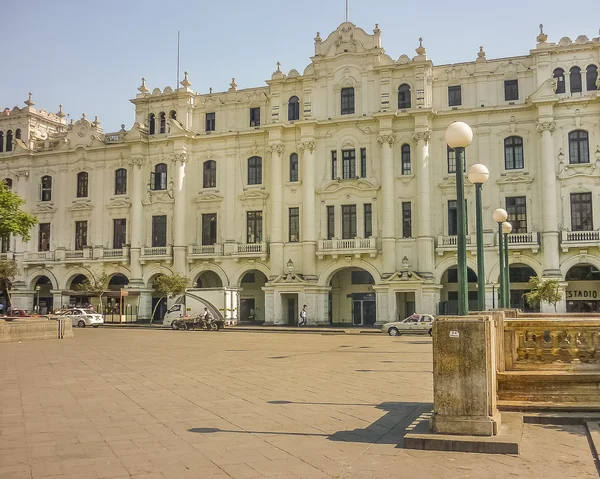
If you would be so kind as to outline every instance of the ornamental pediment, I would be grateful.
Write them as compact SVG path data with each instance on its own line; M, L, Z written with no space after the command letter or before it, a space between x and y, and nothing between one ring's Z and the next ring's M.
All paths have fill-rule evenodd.
M500 186L503 186L517 184L528 184L533 183L534 177L524 174L520 173L518 174L510 174L502 177L495 182Z
M566 164L561 161L558 166L558 173L557 177L561 180L566 180L572 178L600 178L600 160L598 160L594 163L580 164Z
M326 195L349 190L360 191L377 191L380 187L367 179L363 178L357 178L355 179L337 180L331 181L325 184L321 191L317 192L320 194L324 194Z
M201 193L196 197L194 201L198 204L211 203L219 202L223 201L224 197L220 195L215 192L210 192L208 193Z
M261 189L259 190L247 190L238 196L238 200L239 199L243 201L258 200L265 200L269 197L269 193L266 192Z
M330 57L345 53L360 53L381 48L381 43L380 30L376 27L373 35L367 34L362 28L356 27L352 22L344 22L323 41L318 33L315 39L315 56L322 55Z
M151 191L146 198L142 202L143 206L148 206L154 204L170 204L174 203L174 199L170 195L168 192L159 192Z
M269 281L269 285L274 286L272 285L291 284L306 284L308 283L300 274L290 273L282 274L273 280Z
M93 209L93 205L89 202L85 201L87 202L77 202L73 203L69 208L68 206L68 210L72 212L85 211L90 211Z
M125 208L129 208L131 206L131 202L127 199L113 199L105 206L109 209Z
M456 179L455 175L453 175L449 177L444 179L444 181L440 182L438 185L439 188L443 190L455 190L456 188ZM464 184L465 188L470 188L473 186L468 179L465 176L465 180Z
M38 203L36 207L33 209L32 213L36 214L53 213L57 211L57 208L51 203Z
M382 281L382 283L412 282L421 283L425 282L426 280L413 271L403 271L399 272L396 272L389 277Z

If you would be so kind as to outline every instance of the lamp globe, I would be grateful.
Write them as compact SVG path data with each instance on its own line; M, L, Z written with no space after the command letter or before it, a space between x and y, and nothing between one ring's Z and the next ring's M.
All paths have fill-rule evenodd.
M475 164L470 167L468 173L468 177L469 181L473 184L482 184L486 182L489 178L489 170L485 165L481 164Z
M502 232L506 234L510 234L512 231L512 227L511 223L505 221L505 222L502 223Z
M468 147L471 143L473 139L473 132L469 125L463 122L453 122L446 130L445 135L446 143L452 148L461 148Z
M502 223L506 221L508 217L508 216L507 212L503 209L501 208L497 208L493 213L493 220L497 223Z

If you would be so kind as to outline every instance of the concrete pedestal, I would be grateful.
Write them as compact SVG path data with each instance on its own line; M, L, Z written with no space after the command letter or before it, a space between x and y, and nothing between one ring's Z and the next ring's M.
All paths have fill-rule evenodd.
M433 433L444 434L482 436L497 435L500 427L500 414L496 406L496 358L495 325L492 316L483 316L441 317L434 322L433 346L434 398L434 413L431 419L431 429Z

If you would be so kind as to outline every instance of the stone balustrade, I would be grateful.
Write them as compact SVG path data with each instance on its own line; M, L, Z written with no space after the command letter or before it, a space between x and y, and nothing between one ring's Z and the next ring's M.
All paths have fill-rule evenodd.
M561 247L563 252L567 252L569 248L588 247L593 246L600 247L600 231L596 230L591 231L562 231L561 238Z
M341 239L318 240L317 255L321 260L326 255L331 255L334 259L341 254L351 254L359 257L363 254L367 254L371 257L375 257L377 253L377 238L373 237L365 238L357 238Z

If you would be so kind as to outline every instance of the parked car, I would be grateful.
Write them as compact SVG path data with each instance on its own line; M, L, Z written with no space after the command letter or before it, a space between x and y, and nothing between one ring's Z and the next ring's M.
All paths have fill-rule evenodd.
M25 317L31 317L31 314L30 314L24 310L18 309L11 309L3 316L6 318L10 318L6 320L8 320L16 318Z
M90 309L74 308L75 309L70 309L64 312L62 316L70 317L72 322L72 326L75 326L83 328L87 326L92 326L93 328L97 328L105 322L102 315L95 311Z
M432 337L432 330L434 318L432 315L424 314L416 314L416 313L401 321L388 323L383 325L381 329L383 333L387 333L391 336L398 336L404 334L428 334Z

